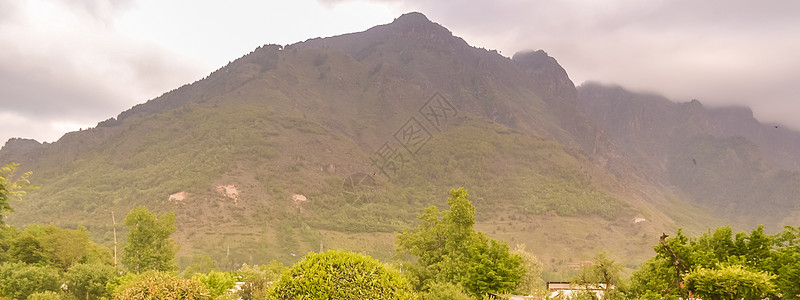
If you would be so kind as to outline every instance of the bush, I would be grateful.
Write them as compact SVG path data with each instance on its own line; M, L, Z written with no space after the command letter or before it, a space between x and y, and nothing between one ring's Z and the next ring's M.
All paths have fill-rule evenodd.
M196 280L208 289L212 297L220 296L226 293L230 289L234 287L236 283L236 280L232 274L224 272L212 271L205 274L203 273L198 273L193 276L192 279Z
M108 298L112 295L106 291L106 284L110 282L119 276L119 270L112 266L96 263L91 264L78 264L71 267L66 275L66 283L68 288L68 292L79 299L92 298Z
M434 282L428 285L428 291L420 294L420 300L470 300L475 299L465 292L462 286L449 283Z
M43 291L45 292L40 292L34 293L28 296L26 300L61 300L62 298L60 294L56 292L50 291Z
M113 295L115 299L184 299L188 300L199 299L210 299L210 293L200 282L190 279L183 279L170 274L158 271L148 271L139 276L135 276L133 280L128 281L116 288Z
M25 299L30 295L38 292L53 291L59 291L61 283L59 273L56 268L49 266L36 266L19 263L5 263L0 266L0 296L15 299Z
M28 300L59 300L63 299L60 294L52 291L47 291L45 292L38 292L31 294L28 296Z
M269 265L261 265L249 266L245 264L242 268L234 272L239 280L245 283L241 286L241 290L237 292L237 296L245 300L256 299L263 299L267 297L269 289L272 283L278 280L283 272L287 269L282 263L273 260Z
M304 259L285 272L283 274L279 282L274 285L270 292L271 296L280 299L411 299L414 295L406 279L395 269L385 265L373 258L352 252L338 251L328 251L323 253L311 253Z

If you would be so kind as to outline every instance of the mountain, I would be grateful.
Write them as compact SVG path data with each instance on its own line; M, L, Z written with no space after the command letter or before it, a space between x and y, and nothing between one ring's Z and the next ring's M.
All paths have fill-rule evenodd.
M646 167L654 182L673 187L682 198L701 205L721 216L731 218L750 225L765 224L778 227L784 224L791 224L797 210L800 197L800 178L797 167L800 160L797 150L800 133L757 122L748 108L728 107L707 109L697 100L679 104L657 95L636 93L617 87L587 83L578 88L581 105L590 116L608 132L615 144L624 149L638 166Z
M450 188L466 187L476 208L477 227L495 238L524 244L544 261L547 280L566 279L571 263L591 257L599 249L609 249L631 267L650 257L656 236L682 227L697 233L748 214L718 214L695 196L705 177L684 183L678 180L689 171L676 163L682 155L712 160L713 153L704 157L675 145L681 155L658 148L664 143L638 125L625 127L626 105L615 108L585 100L586 88L577 89L557 61L542 51L518 53L510 59L490 50L474 47L419 13L410 13L362 32L309 40L285 46L264 45L203 78L138 105L90 129L68 133L52 144L12 139L0 151L0 163L19 161L22 170L33 170L32 182L42 187L17 204L7 220L18 227L40 222L67 227L86 226L97 242L112 245L112 211L119 218L138 204L160 212L175 211L182 267L211 256L223 269L277 259L289 263L301 258L289 254L328 248L360 251L387 261L394 256L394 233L419 221L415 219L429 204L443 207ZM760 148L745 138L721 137L704 141L710 149L731 149L743 167L778 178L786 175L767 165L752 167L752 161L761 162ZM699 126L709 122L700 103L681 105L671 116L659 116L657 111L672 109L668 101L639 102L627 98L630 106L653 112L641 118L677 118ZM668 129L670 119L657 132L695 132L693 128Z

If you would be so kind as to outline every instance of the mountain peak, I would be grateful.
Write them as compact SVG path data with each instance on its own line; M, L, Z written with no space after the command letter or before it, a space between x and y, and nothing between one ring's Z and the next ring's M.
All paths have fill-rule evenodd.
M22 155L33 151L39 148L43 144L33 139L17 138L10 138L0 150L0 158L8 158L9 156Z
M415 32L420 33L443 34L448 37L453 34L446 28L428 19L424 14L417 12L410 12L400 16L387 26L388 27L400 32Z
M392 23L399 24L429 24L433 23L423 14L419 12L410 12L402 15L395 19Z
M516 53L512 56L512 60L519 65L526 68L534 69L538 69L547 66L551 66L558 65L557 61L552 57L549 56L545 51L541 50L534 51L530 50L525 51L521 51Z

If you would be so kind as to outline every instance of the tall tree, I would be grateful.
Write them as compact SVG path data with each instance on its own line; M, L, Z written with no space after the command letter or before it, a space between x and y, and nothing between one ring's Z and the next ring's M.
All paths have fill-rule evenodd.
M175 261L175 254L178 250L178 246L169 236L177 230L174 224L174 213L169 213L159 216L149 211L143 206L139 206L128 214L123 222L129 229L127 236L127 241L122 253L122 263L132 272L139 273L150 270L165 271L172 271L177 269Z
M526 269L525 274L521 279L520 285L517 288L517 293L528 295L534 294L544 287L544 282L542 276L542 264L538 257L527 251L525 244L517 244L511 252L521 257L523 262L523 267Z
M612 259L608 258L605 252L599 252L593 259L592 264L582 266L578 277L572 280L582 285L596 285L600 287L604 290L603 298L606 299L612 296L612 293L620 282L620 274L623 267Z
M18 199L25 195L28 190L36 189L39 187L30 185L29 177L33 172L27 172L17 178L15 176L19 164L11 163L0 168L0 225L4 225L4 219L5 215L13 210L10 205L9 201L16 198Z
M442 282L462 285L472 296L479 296L487 292L511 292L517 287L526 271L521 257L510 252L507 244L490 238L474 229L474 218L475 208L467 198L468 194L464 187L457 190L451 190L448 202L450 209L441 212L434 206L428 207L419 218L422 222L418 227L405 229L398 237L398 253L416 256L416 261L407 265L413 283L418 290L426 290L428 285L437 282Z

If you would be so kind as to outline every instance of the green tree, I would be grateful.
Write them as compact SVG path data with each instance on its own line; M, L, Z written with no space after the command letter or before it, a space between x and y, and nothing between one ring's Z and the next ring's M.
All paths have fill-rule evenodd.
M230 289L234 287L236 283L236 279L231 273L215 271L211 271L207 273L197 273L191 278L196 280L205 286L209 290L211 297L216 297L220 296L224 294Z
M4 263L0 265L0 298L5 297L13 299L25 299L33 293L49 291L59 291L61 284L60 275L57 269L51 266L43 265L28 265L21 263Z
M426 292L420 293L420 299L425 300L469 300L474 299L463 288L462 286L450 283L431 282L428 287Z
M187 277L191 277L197 273L209 273L207 272L218 270L216 267L216 262L210 256L206 255L198 255L200 256L195 256L192 260L193 263L184 269L182 276Z
M118 300L149 299L183 299L187 300L202 299L211 299L209 291L198 281L191 279L185 279L163 272L155 270L151 270L136 276L130 277L114 290L113 297Z
M34 224L17 234L8 251L8 260L19 261L30 264L40 263L58 267L61 271L65 271L75 264L80 263L89 263L93 262L111 264L111 253L109 249L98 245L90 241L88 231L80 226L77 230L59 228L53 225L44 225Z
M79 264L73 265L65 275L66 283L68 288L68 292L78 299L93 299L108 298L111 296L106 289L107 284L119 276L119 269L106 264L95 263L89 264Z
M522 258L511 253L507 244L488 238L485 234L477 232L474 228L474 218L475 208L467 198L468 194L464 187L457 190L451 190L448 202L450 209L441 212L434 206L426 208L425 213L419 217L421 224L414 228L408 228L398 235L398 254L411 254L417 261L406 265L414 286L420 290L425 290L428 282L444 282L461 285L472 295L478 297L488 292L511 292L518 286L525 271Z
M710 300L759 299L763 299L774 294L776 288L772 281L775 276L764 272L751 271L737 265L724 266L717 269L701 268L695 270L686 275L685 279L687 288L700 298Z
M800 295L800 265L800 229L792 226L785 226L785 230L781 233L774 235L773 240L778 248L775 252L769 262L770 268L777 277L775 281L777 288L783 296L783 299L797 299L796 295Z
M59 300L63 299L63 298L60 293L52 291L46 291L42 292L37 292L29 295L26 299L29 300Z
M351 252L339 251L329 251L321 253L309 253L305 258L283 273L280 279L271 289L270 296L279 299L412 299L414 295L412 290L406 279L395 269L367 256Z
M581 266L580 273L573 281L579 284L589 286L601 286L604 290L603 298L607 298L613 295L612 291L620 284L621 280L620 274L622 269L621 265L617 263L612 259L608 258L606 252L599 252L593 259L591 264Z
M0 263L2 263L11 260L9 252L12 248L12 244L17 238L19 234L19 230L14 227L0 224Z
M800 282L800 237L796 228L787 225L784 232L773 235L766 235L762 226L758 226L749 233L741 232L734 235L730 227L724 226L708 232L697 238L688 238L679 231L677 237L662 240L655 248L657 255L641 266L631 277L631 296L638 297L656 294L664 296L688 296L687 291L702 291L709 283L706 279L724 283L733 290L738 279L743 284L761 284L756 275L760 274L773 277L766 281L775 286L774 298L781 294L783 299L795 299L800 292L797 282ZM688 289L687 277L690 272L695 283L694 290Z
M274 260L269 263L271 264L250 266L245 264L238 270L234 272L234 273L240 281L245 283L237 294L237 296L245 300L258 299L263 299L267 297L271 282L278 281L281 275L287 268L281 263Z
M27 172L20 176L15 178L19 164L11 163L0 168L0 225L6 224L4 222L5 215L13 210L9 202L13 199L19 199L26 194L28 190L37 189L39 187L30 185L29 177L32 175L32 172Z
M523 262L522 264L525 270L525 274L521 279L519 286L517 288L516 293L527 295L537 294L544 289L544 282L542 278L542 263L537 257L526 250L525 244L517 244L513 250L512 253L519 256Z
M127 242L123 249L121 260L124 265L132 272L139 273L150 270L167 271L173 271L177 270L175 259L175 254L178 250L178 246L169 236L177 230L174 224L174 213L169 213L159 216L149 211L143 206L139 206L128 214L123 222L129 229L127 236Z

